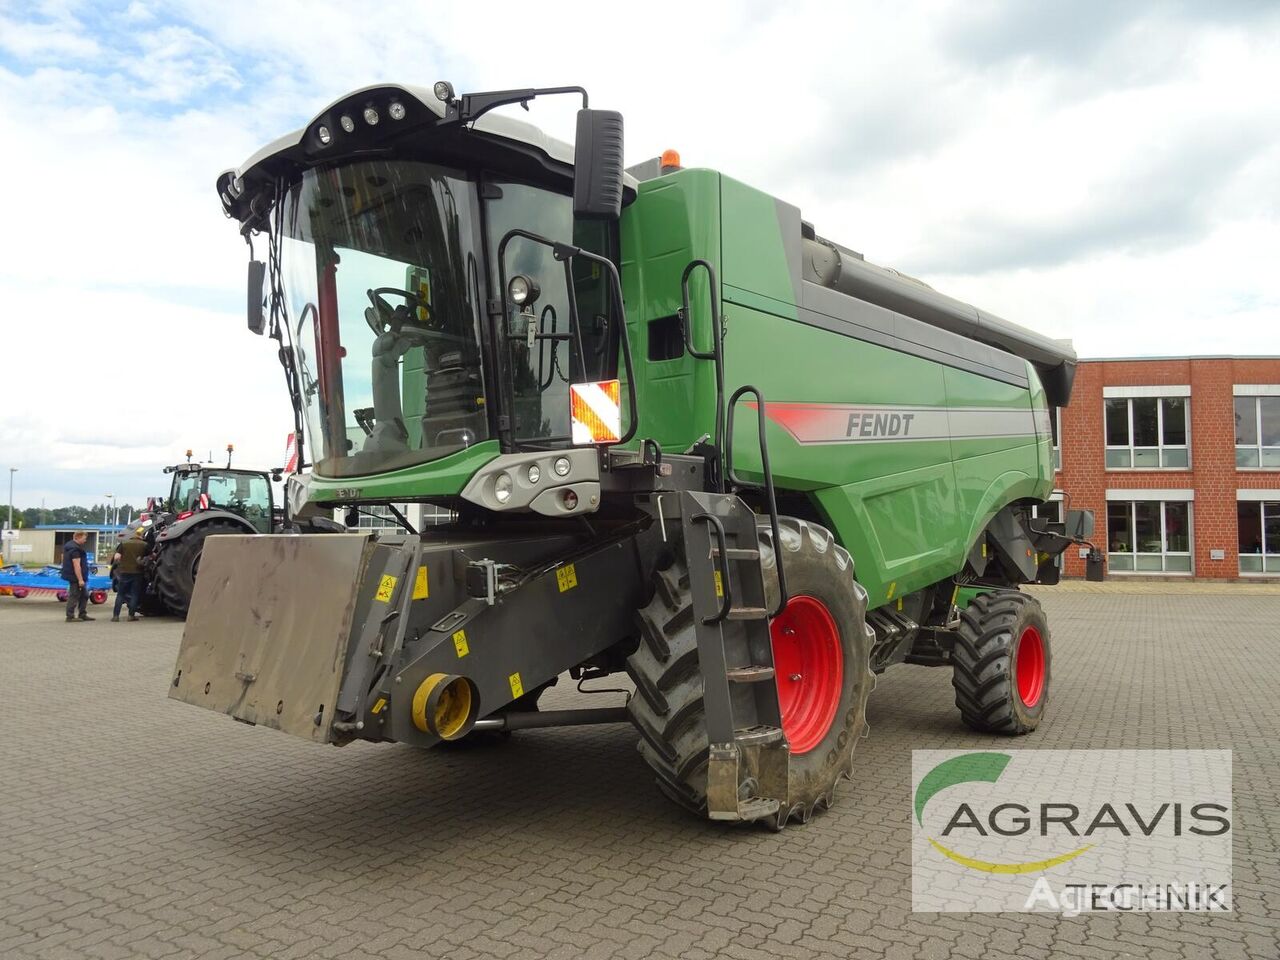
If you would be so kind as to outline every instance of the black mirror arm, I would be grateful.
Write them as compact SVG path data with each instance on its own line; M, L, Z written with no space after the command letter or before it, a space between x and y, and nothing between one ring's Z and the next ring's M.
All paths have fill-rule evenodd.
M539 96L566 94L580 94L582 98L582 105L584 109L588 107L588 93L582 86L566 86L547 88L526 88L465 94L460 97L456 109L456 122L467 123L473 122L489 111L498 107L518 103L527 108L528 101Z

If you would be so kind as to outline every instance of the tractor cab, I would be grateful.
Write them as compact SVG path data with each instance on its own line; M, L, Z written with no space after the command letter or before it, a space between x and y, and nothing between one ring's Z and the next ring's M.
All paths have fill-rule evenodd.
M264 302L268 305L295 406L296 436L307 443L299 465L311 467L313 501L379 500L362 489L367 477L441 477L440 500L459 495L460 479L493 455L572 448L573 386L625 383L634 425L635 388L618 361L631 365L621 294L618 224L622 204L635 197L635 182L621 171L621 116L588 108L581 88L530 89L458 96L443 82L433 91L387 86L362 89L331 105L302 130L269 146L218 181L221 200L246 237L265 233L269 250L265 262L250 263L249 327L265 333ZM530 125L488 112L495 107L562 92L582 97L576 151Z
M199 464L185 463L166 468L173 476L170 493L167 500L149 505L153 511L161 511L177 521L182 521L200 512L218 510L229 512L245 519L257 533L270 533L274 528L275 512L271 484L272 475L262 472L214 467Z

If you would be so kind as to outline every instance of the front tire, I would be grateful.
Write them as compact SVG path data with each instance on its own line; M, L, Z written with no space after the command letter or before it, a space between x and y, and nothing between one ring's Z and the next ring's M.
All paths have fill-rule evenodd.
M855 580L852 560L827 529L803 520L779 517L779 534L790 599L787 608L770 623L783 728L791 746L787 794L773 824L781 828L792 818L806 823L815 812L833 804L838 779L851 776L854 746L866 730L865 707L874 679L868 664L872 634L865 622L867 593ZM641 642L626 664L637 689L627 708L640 736L639 750L666 795L700 816L706 816L708 737L687 564L682 557L656 573L654 598L638 612ZM766 521L757 529L769 608L778 602L773 534Z
M1041 606L1034 598L1015 591L999 591L979 596L959 614L961 621L952 655L955 698L965 724L978 731L1014 735L1028 734L1041 723L1049 696L1051 656L1049 627Z
M165 544L161 550L155 566L155 583L156 591L165 607L173 614L183 619L187 616L205 540L210 536L225 534L246 534L243 528L229 523L213 521L192 529L176 541Z

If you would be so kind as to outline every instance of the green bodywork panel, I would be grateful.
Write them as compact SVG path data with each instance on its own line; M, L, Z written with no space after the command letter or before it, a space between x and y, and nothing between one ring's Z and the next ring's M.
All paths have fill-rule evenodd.
M1044 392L1030 363L1025 365L1030 390L800 322L795 264L788 263L783 229L799 228L799 216L773 197L711 171L687 170L641 184L640 197L624 212L622 240L628 319L635 348L641 412L638 437L653 436L666 448L683 449L713 429L714 383L712 364L687 358L647 361L647 326L679 308L679 273L692 258L709 259L718 269L725 322L726 394L746 383L760 388L768 403L866 405L1024 412L1045 408ZM972 544L998 510L1018 499L1044 500L1052 489L1050 440L1029 429L1021 435L903 441L803 443L771 418L766 428L775 483L781 491L804 491L850 553L874 607L958 573ZM737 411L733 441L735 468L747 479L759 476L756 410L743 403ZM697 279L692 305L694 345L709 348L711 334L705 280Z
M653 437L665 449L683 451L701 435L714 433L715 381L713 366L684 354L672 359L650 361L650 334L664 319L674 317L681 306L681 274L692 259L704 259L717 266L720 262L720 176L710 171L691 170L641 183L636 201L624 210L620 230L622 257L621 270L628 327L636 369L639 421L637 438ZM691 278L691 312L694 318L693 345L700 350L711 350L709 286L705 272L700 271Z
M977 597L995 592L992 588L977 586L967 586L963 587L957 587L953 593L953 598L952 602L958 609L963 609L970 605Z
M745 383L762 390L771 415L766 428L775 482L780 491L803 492L853 557L873 608L960 572L971 545L998 511L1015 500L1046 500L1052 489L1050 437L1036 435L1035 418L1047 423L1046 395L1031 364L1026 364L1026 388L805 322L799 255L799 210L714 171L688 169L640 183L635 201L624 209L620 226L621 272L639 404L639 423L633 447L647 437L678 453L714 431L715 383L713 365L685 354L656 356L657 331L669 331L681 303L680 276L691 260L704 259L716 266L725 325L726 396ZM414 499L456 495L472 474L499 451L491 440L447 458L375 477L314 482L316 492L357 487L364 498ZM760 476L756 409L745 402L737 409L733 443L735 467L747 479ZM698 271L691 282L691 328L695 347L708 351L712 344L708 276ZM910 411L921 435L876 441L881 420L859 419L858 406ZM818 439L801 437L806 417L843 428ZM420 359L405 358L404 378L421 378ZM421 409L405 410L410 430L420 429ZM1007 424L999 430L983 431L983 423ZM788 407L794 423L784 427Z
M481 442L438 460L410 466L380 474L355 477L327 478L312 472L308 492L309 500L319 503L356 500L375 501L391 500L397 502L456 496L473 474L499 454L498 440Z

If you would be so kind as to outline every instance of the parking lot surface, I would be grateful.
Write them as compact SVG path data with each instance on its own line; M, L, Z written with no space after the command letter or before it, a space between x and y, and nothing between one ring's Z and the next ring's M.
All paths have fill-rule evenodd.
M166 690L182 627L176 620L112 623L101 606L95 623L65 624L59 604L0 598L0 957L265 957L479 958L804 957L968 958L1271 957L1280 956L1280 595L1261 592L1150 590L1040 590L1054 633L1053 694L1046 723L1028 739L994 741L960 727L947 670L900 666L881 677L870 707L871 730L834 810L777 834L692 820L655 791L625 726L524 732L498 744L422 752L398 746L321 747L168 700ZM913 914L910 909L910 749L990 748L994 744L1024 748L1228 748L1234 750L1234 914L1110 914L1068 918L1023 914ZM569 707L582 698L565 682L543 703ZM591 705L619 702L617 695L600 695Z

